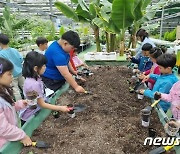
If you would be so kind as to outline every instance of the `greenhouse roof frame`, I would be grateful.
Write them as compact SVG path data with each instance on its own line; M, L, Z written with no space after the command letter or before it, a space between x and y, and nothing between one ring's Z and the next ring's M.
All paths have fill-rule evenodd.
M1 3L12 8L15 8L25 10L32 13L36 13L42 15L46 15L50 17L51 18L52 17L56 17L57 19L57 15L55 15L51 13L46 13L46 12L33 9L30 9L26 7L18 5L19 4L6 2L2 0L0 0L0 4Z

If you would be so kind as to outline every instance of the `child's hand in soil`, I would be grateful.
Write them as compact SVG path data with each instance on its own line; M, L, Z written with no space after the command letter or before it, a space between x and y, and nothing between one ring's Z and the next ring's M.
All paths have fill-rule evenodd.
M87 80L82 77L80 77L80 80L83 82L87 82L85 81Z
M59 111L66 112L70 112L68 111L72 110L72 108L67 106L59 106Z
M76 92L81 93L85 93L85 89L81 86L77 86L75 89Z
M143 77L145 78L141 81L144 82L145 82L151 77L148 75Z
M144 91L146 90L140 89L139 92L140 94L144 94Z
M143 73L142 73L138 75L138 78L142 80L145 78L145 74Z
M26 135L20 142L25 146L31 146L32 144L32 142L29 136Z

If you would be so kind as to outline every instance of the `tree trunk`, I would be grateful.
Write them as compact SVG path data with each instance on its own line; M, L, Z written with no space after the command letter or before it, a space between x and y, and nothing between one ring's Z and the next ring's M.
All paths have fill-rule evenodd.
M105 32L106 36L106 52L110 52L110 46L109 33L107 32Z
M100 42L99 35L99 27L95 25L91 25L94 31L95 38L96 44L96 46L97 52L101 52Z
M132 48L136 48L136 35L134 33L131 37L132 41Z
M124 41L120 41L120 56L123 56L124 54L125 46Z
M110 52L114 52L115 48L115 45L116 41L115 43L116 39L116 34L112 34L111 32L110 37Z
M125 37L125 29L122 29L120 39L120 56L123 56L124 55L125 45L125 41L124 43Z

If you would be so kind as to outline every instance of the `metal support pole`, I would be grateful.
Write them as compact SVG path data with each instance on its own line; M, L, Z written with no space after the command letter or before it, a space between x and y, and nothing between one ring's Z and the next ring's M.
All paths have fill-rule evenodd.
M53 16L52 4L52 0L49 0L50 6L50 19L53 23L52 14Z
M160 35L159 39L161 40L162 36L162 31L163 23L164 11L164 5L162 8L161 20L160 31Z

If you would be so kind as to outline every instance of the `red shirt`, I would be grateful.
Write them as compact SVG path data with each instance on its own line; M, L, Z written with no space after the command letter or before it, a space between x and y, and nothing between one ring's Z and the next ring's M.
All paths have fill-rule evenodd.
M78 71L77 70L74 63L72 57L73 59L74 54L74 50L71 50L70 53L70 62L74 70L74 71Z

